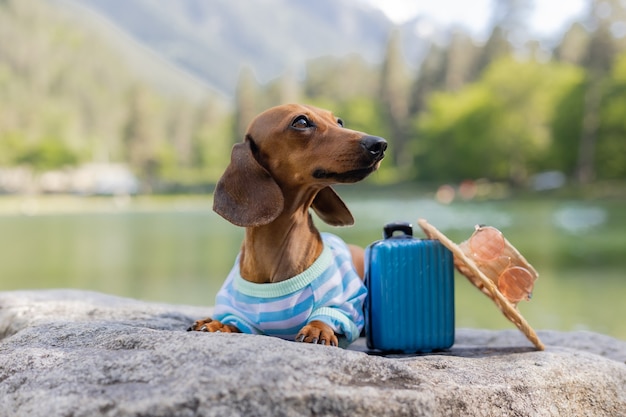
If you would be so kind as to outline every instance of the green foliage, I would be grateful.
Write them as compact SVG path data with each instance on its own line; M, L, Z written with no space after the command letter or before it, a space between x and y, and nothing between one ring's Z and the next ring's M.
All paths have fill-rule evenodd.
M230 153L233 142L241 140L243 138L233 138L231 127L233 123L231 118L222 116L214 109L206 108L200 112L198 126L193 135L193 166L196 172L201 176L200 182L215 182L221 175L230 161Z
M494 180L508 180L515 184L523 184L531 174L544 167L552 146L551 124L556 106L565 94L581 82L582 72L573 66L555 63L543 63L505 58L490 64L480 80L456 92L440 92L431 96L427 110L416 119L414 149L419 180L456 181L466 178L479 178L484 177Z
M90 161L103 162L127 162L142 179L153 183L157 178L177 181L179 176L187 176L189 170L195 170L207 181L216 181L220 174L191 162L193 151L204 147L207 140L201 132L206 130L204 120L194 117L199 108L164 95L151 86L138 83L130 73L121 57L93 33L86 31L44 2L29 0L8 0L0 4L0 138L0 166L25 165L37 170L55 169ZM227 160L230 146L216 145L211 151L220 150L219 158ZM221 125L229 116L221 110L215 111L213 122ZM230 142L232 134L225 134L221 128L220 141Z
M62 140L51 138L46 138L40 142L37 146L30 146L25 148L14 160L19 164L24 164L29 165L40 171L75 165L79 159L77 155L65 146Z
M555 104L554 115L551 124L552 145L546 157L542 163L538 164L542 170L558 170L570 176L574 176L577 165L580 145L579 144L582 133L582 129L584 110L585 83L582 79L581 82L573 84L569 90L564 93L560 100Z
M415 137L418 139L413 142L413 149L417 178L429 181L452 181L461 178L485 177L484 168L488 165L486 160L492 158L493 154L487 151L484 146L476 146L476 143L486 143L486 138L492 135L484 128L491 125L491 120L497 108L492 101L490 92L479 86L470 86L458 93L436 93L431 96L428 105L428 110L417 119Z
M626 54L619 56L615 64L610 78L607 82L603 102L601 106L601 120L595 160L597 177L601 179L622 179L626 178L626 79Z
M433 46L417 71L404 63L399 33L391 35L383 62L374 65L355 55L338 58L327 55L307 63L303 81L290 72L266 85L258 85L250 68L242 71L233 108L224 105L215 96L198 105L160 92L155 85L139 82L116 53L94 33L61 15L48 3L35 0L3 0L0 6L0 166L25 165L40 171L93 162L125 162L152 189L160 183L215 183L228 163L232 143L240 141L249 122L260 110L289 101L299 101L332 110L349 128L384 137L389 141L388 156L371 181L387 184L405 180L451 182L480 177L524 186L535 172L558 169L573 178L588 159L596 179L626 179L626 43L612 35L613 16L593 15L595 32L580 24L572 25L550 59L529 42L522 46L510 44L512 34L519 37L524 26L522 8L510 22L496 16L493 33L484 45L477 45L469 35L456 31L447 46ZM514 6L514 2L502 2L500 12ZM590 108L588 99L596 94L600 96ZM581 156L584 148L593 151L587 159ZM616 2L613 12L624 12Z

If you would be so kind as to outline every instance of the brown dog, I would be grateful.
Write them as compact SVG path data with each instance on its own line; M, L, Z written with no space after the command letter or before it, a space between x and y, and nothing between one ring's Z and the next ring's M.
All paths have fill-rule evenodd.
M272 335L304 342L338 345L337 335L344 337L350 342L357 337L363 325L362 305L366 292L361 279L363 275L363 249L349 246L331 234L320 234L314 225L309 210L310 206L324 222L336 226L352 225L354 221L350 211L330 186L335 183L353 183L361 180L378 168L387 146L384 139L344 128L343 123L328 111L309 106L291 104L274 107L257 116L250 125L243 141L233 146L230 164L216 186L213 210L234 224L246 228L244 241L234 267L217 297L214 318L196 321L189 330L216 332L240 332Z

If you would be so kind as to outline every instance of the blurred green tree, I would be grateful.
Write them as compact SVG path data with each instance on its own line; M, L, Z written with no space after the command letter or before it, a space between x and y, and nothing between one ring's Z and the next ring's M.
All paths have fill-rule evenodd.
M380 110L386 123L389 127L390 137L388 138L390 145L388 155L389 160L388 164L397 168L400 176L410 170L411 160L408 150L408 126L409 94L410 80L408 68L402 52L400 31L392 31L387 46L381 69L379 90Z
M444 87L446 72L446 62L445 49L435 43L431 43L426 55L420 64L417 74L411 87L409 106L409 113L413 116L425 110L427 100L430 94L438 90L442 90Z
M513 53L513 47L508 40L504 29L500 25L494 26L490 35L487 41L478 54L479 55L475 66L473 79L477 79L488 66L493 62L499 59L509 56Z
M62 140L50 137L44 139L35 146L26 146L15 159L15 163L29 165L40 171L48 170L75 165L79 158L75 153L64 144Z
M619 0L591 0L588 23L593 29L582 63L587 71L587 79L585 85L583 108L583 122L580 141L577 171L577 180L585 185L595 179L596 173L596 148L600 126L600 113L603 89L612 66L614 58L618 50L618 45L612 32L615 19L623 19L626 14L626 10Z
M260 107L259 102L261 94L259 92L260 88L257 81L252 68L246 66L241 71L239 77L235 95L234 122L233 136L231 139L231 145L244 139L248 125L259 110Z
M556 60L565 62L576 65L582 65L587 51L590 37L589 33L580 22L574 22L566 32L554 50L554 56Z
M524 185L530 174L541 168L552 144L551 126L556 104L581 78L581 71L572 66L554 63L541 63L534 61L519 61L512 58L505 58L491 64L481 79L457 92L436 93L430 98L428 111L416 120L415 140L413 144L416 165L419 169L417 178L426 180L455 181L485 177L494 180L506 180L515 185Z
M555 103L554 116L550 125L552 140L552 145L544 161L540 166L542 170L557 170L562 172L572 179L575 175L578 162L579 154L580 141L583 124L583 120L585 87L585 76L584 71L580 69L580 78L578 82L573 82L569 90L564 93L560 100Z
M167 136L172 144L176 154L176 161L178 166L184 168L189 168L192 166L193 150L193 133L194 127L194 109L188 102L179 102L175 101L171 104L172 108L171 115L167 128Z
M161 129L160 124L163 119L159 108L160 104L152 94L143 85L136 85L129 93L129 111L123 133L126 158L135 169L140 178L146 181L150 191L155 187L161 164L158 157L158 144L162 139L160 135Z
M594 163L596 176L600 179L626 179L626 54L622 54L616 60L610 76L605 85L603 99L601 104L598 137Z
M475 44L472 38L464 31L456 29L453 33L446 52L445 74L444 87L446 91L457 91L470 82L475 80L477 60L480 50Z
M200 177L198 181L202 183L209 182L217 182L230 160L230 153L232 145L235 141L243 140L243 138L233 138L233 116L230 108L226 108L215 100L207 99L196 111L193 135L193 165Z

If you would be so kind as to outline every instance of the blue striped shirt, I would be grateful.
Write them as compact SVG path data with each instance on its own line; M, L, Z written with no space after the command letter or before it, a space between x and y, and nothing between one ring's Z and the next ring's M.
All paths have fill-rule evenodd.
M345 336L349 344L357 339L364 325L363 305L367 289L354 269L350 252L346 244L337 236L327 233L322 233L324 248L317 260L304 272L287 280L276 283L257 284L244 280L239 273L239 255L234 266L217 295L213 318L225 324L233 325L244 333L255 334L264 334L293 340L302 327L313 320L319 320L330 326L336 334Z

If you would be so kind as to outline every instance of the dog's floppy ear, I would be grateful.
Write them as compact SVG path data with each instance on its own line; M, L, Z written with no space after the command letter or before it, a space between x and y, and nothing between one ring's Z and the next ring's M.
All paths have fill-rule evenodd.
M216 185L214 196L213 210L227 220L236 225L244 227L260 226L270 223L283 211L284 201L281 189L266 169L261 166L253 156L249 141L247 141L233 145L230 164Z
M331 187L327 186L318 192L312 204L312 207L319 217L326 223L333 226L348 226L354 224L354 219L350 211L343 201Z

